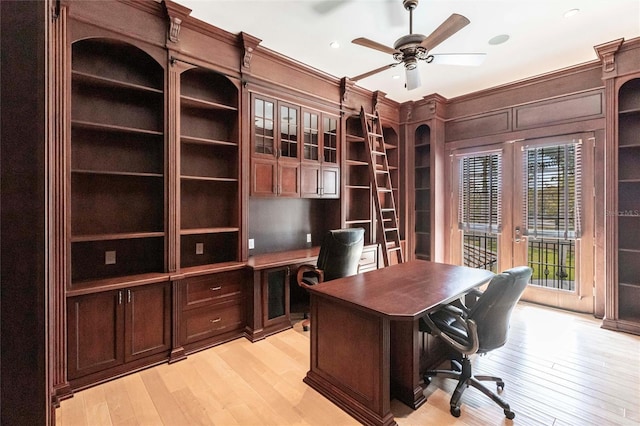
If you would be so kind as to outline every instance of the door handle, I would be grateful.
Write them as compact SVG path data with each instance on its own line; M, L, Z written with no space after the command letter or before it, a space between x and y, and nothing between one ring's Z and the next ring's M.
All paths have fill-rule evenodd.
M522 239L521 230L519 226L518 226L516 227L515 228L515 240L514 238L515 243L520 243Z

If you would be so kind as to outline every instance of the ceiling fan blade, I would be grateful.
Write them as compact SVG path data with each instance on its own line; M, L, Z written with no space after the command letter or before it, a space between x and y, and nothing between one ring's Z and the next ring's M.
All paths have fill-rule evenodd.
M419 69L420 68L416 67L411 69L406 68L406 86L407 90L412 90L417 88L421 86L421 81L420 76Z
M394 67L399 64L397 63L392 63L373 70L356 76L350 78L350 80L354 81L358 81L365 78L383 71L390 68Z
M389 54L394 54L400 52L395 49L369 39L361 37L356 39L352 40L352 43L356 44L376 50Z
M475 54L465 53L467 54L433 54L433 59L430 63L436 64L449 65L472 66L478 66L482 64L486 56L487 55L483 53Z
M460 30L471 22L464 16L454 13L435 30L421 42L422 47L423 47L429 51Z

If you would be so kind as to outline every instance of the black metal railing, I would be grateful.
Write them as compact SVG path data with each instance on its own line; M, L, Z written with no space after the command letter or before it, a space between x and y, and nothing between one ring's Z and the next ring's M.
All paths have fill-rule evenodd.
M464 233L463 238L463 257L465 266L489 270L493 272L497 272L497 236L494 234L474 232L470 233Z
M571 291L575 291L575 275L576 271L575 266L575 240L534 239L529 239L528 244L528 264L533 270L533 274L531 280L532 285L548 288Z

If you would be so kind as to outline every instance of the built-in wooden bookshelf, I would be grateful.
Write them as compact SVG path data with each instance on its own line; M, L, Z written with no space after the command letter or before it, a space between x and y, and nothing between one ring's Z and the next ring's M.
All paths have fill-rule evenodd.
M372 244L375 240L375 232L373 216L372 196L367 153L359 114L347 118L345 124L346 131L345 136L345 165L344 178L345 182L343 198L345 217L345 227L352 228L359 227L365 229L365 244Z
M625 321L640 322L640 169L638 165L640 161L640 77L628 81L621 86L618 93L618 209L616 213L618 221L618 319Z
M239 186L240 155L239 146L238 89L224 76L215 72L198 68L193 68L182 72L180 82L180 267L185 268L239 260L240 191Z
M164 125L164 69L143 51L129 44L107 39L88 39L74 43L72 49L72 89L70 195L71 199L71 275L73 284L101 279L153 272L163 272L165 268Z
M415 255L417 259L431 260L431 211L430 207L431 191L430 140L430 128L426 125L421 125L416 129L415 136L414 152L415 162L414 168L415 178L414 190L415 222Z

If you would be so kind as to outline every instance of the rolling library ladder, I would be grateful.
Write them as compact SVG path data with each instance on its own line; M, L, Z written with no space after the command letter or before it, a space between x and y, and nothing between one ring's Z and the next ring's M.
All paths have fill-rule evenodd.
M375 192L373 196L376 212L378 233L381 239L383 259L385 267L390 265L393 259L397 263L403 263L403 255L400 240L400 233L397 213L383 133L382 125L377 111L373 114L366 113L362 106L360 114L363 134L368 157L370 178Z

